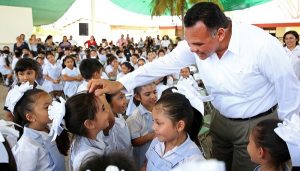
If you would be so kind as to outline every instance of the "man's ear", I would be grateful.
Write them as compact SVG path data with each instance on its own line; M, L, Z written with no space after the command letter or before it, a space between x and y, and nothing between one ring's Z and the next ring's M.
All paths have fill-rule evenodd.
M217 34L219 42L223 41L225 37L225 35L226 33L224 28L220 28L217 30Z

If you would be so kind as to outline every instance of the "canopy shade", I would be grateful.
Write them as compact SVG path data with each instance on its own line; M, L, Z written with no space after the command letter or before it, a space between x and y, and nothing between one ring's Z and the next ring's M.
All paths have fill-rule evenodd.
M145 15L151 15L151 0L111 0L113 3L127 10L137 13ZM251 7L257 5L267 2L268 2L272 0L220 0L223 5L225 11L228 11L239 10ZM192 6L192 4L188 4L188 8ZM170 15L170 12L168 12L164 15Z
M60 18L69 8L73 3L76 0L0 0L0 5L9 6L21 7L25 7L32 8L33 24L33 25L37 26L38 25L43 25L50 24L54 22Z

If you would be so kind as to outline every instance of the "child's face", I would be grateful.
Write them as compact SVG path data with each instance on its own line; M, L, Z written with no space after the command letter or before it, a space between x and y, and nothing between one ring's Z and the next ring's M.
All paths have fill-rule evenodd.
M143 66L145 64L144 60L140 60L137 62L138 66L139 67Z
M52 55L48 55L47 58L50 63L53 64L55 63L55 57Z
M188 68L185 68L181 69L180 73L183 78L188 78L190 74L189 69Z
M28 69L24 71L19 71L17 74L18 79L20 83L24 83L28 81L31 84L29 85L33 85L35 81L37 76L35 70L29 69Z
M158 56L161 57L165 56L165 53L163 52L159 52Z
M121 65L121 71L125 74L129 73L129 69L124 65Z
M126 112L127 104L128 103L124 93L120 92L117 93L112 97L110 105L111 105L112 110L114 114L120 113L122 114Z
M137 62L138 58L136 56L132 56L131 59L133 64L137 64Z
M247 146L247 150L250 156L252 162L253 161L255 163L260 164L260 158L259 156L261 155L259 155L261 152L262 148L257 146L255 143L254 138L252 134L252 132L249 137L249 142Z
M112 66L118 65L119 64L117 59L114 59L111 63Z
M94 119L92 121L94 125L97 130L97 132L99 132L104 129L108 127L109 125L109 112L106 111L108 110L104 104L102 99L98 98L97 99L98 107L98 111L95 115Z
M74 66L74 60L70 58L66 59L64 63L66 67L69 67L67 68L72 69Z
M37 61L40 65L43 65L44 63L44 59L40 58L38 58Z
M96 57L97 56L97 52L93 51L91 51L90 56L92 57Z
M157 138L162 142L171 142L177 139L179 133L183 133L182 129L177 128L178 121L177 123L173 123L172 121L165 112L161 106L155 106L153 109L152 113L154 122L153 123L152 127L155 133ZM183 122L182 120L181 122Z
M157 97L156 88L155 84L150 84L141 88L140 92L135 95L135 98L139 101L140 101L143 106L148 110L151 112L153 107L155 104L157 100Z
M33 105L33 109L31 113L30 114L32 118L32 119L30 122L30 124L38 127L43 127L48 126L46 125L52 121L49 119L48 110L49 105L52 103L52 99L50 95L47 93L44 92L37 95L38 97Z

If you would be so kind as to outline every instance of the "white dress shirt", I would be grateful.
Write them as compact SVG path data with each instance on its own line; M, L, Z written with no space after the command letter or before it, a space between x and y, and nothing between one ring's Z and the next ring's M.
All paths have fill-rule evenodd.
M196 63L203 82L210 95L214 97L212 103L216 109L218 109L222 115L228 118L246 118L254 116L266 111L278 103L278 114L280 119L290 118L292 114L299 113L300 107L300 84L293 70L286 54L280 42L274 37L255 26L232 22L232 33L227 51L223 55L219 60L216 52L203 61L197 55L191 52L187 42L185 41L180 42L174 50L163 58L160 58L123 77L119 80L124 86L129 91L138 86L148 83L165 75L178 72L180 69Z
M292 51L290 50L286 47L284 48L289 57L290 60L293 68L295 72L295 73L299 80L300 80L300 45L297 45Z

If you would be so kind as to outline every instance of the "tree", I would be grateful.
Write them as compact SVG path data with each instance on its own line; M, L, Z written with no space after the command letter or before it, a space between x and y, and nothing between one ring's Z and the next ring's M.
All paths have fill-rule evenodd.
M218 4L223 10L223 4L222 6L221 0L152 0L151 3L152 8L151 11L151 16L159 16L163 15L167 13L170 13L171 16L178 16L182 21L182 39L184 35L184 28L183 17L186 11L189 7L189 6L199 2L212 2Z

